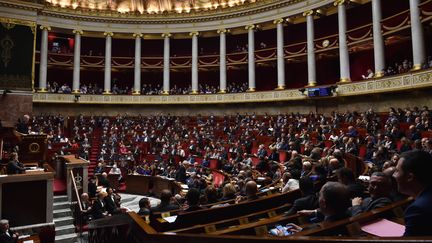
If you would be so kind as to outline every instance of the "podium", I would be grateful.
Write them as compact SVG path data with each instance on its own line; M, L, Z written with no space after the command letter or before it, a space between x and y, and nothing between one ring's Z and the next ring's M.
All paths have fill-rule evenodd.
M29 171L24 174L10 175L4 175L0 176L0 218L8 219L11 227L16 227L28 225L48 223L53 222L53 187L54 173L41 171Z

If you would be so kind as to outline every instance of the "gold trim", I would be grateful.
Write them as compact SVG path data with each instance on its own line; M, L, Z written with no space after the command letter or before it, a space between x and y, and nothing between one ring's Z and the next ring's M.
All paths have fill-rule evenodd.
M309 81L307 86L305 86L306 88L309 87L313 87L317 86L317 82L315 81Z
M170 33L163 33L162 32L161 37L165 38L169 38L173 35Z
M141 95L140 91L139 90L135 90L132 94L133 95Z
M36 153L40 152L40 145L38 143L34 142L30 144L29 143L28 149L30 153Z
M380 78L384 76L385 74L385 72L383 71L378 71L380 72L376 72L374 76L374 78Z
M334 6L338 6L343 5L349 3L349 0L335 0L333 4Z
M132 36L135 38L142 38L143 36L143 34L141 33L134 33Z
M195 95L199 94L200 93L196 90L192 90L190 93L190 94Z
M225 90L220 90L219 89L218 94L224 94L228 92Z
M103 95L108 95L112 94L110 90L105 90L103 93Z
M45 88L39 88L38 92L41 93L46 93L49 91Z
M108 36L113 37L114 35L114 33L112 32L104 32L103 34L104 36Z
M42 30L44 30L51 31L51 27L49 26L40 25L42 26L38 27Z
M81 30L73 30L72 33L75 34L83 35L84 32Z
M317 12L314 10L310 10L303 12L302 16L303 15L305 17L311 15L313 15Z
M256 88L248 88L247 92L256 92Z
M194 32L190 32L189 35L190 36L199 36L199 32L197 31L192 31Z
M283 84L282 86L280 85L276 88L274 89L277 90L284 90L285 88L285 87Z
M346 83L351 82L350 78L340 78L339 84L340 83Z
M76 89L71 92L74 94L79 94L80 92L80 90L78 89Z
M251 24L247 25L245 27L246 30L253 30L257 28L257 25Z
M169 91L164 90L162 93L162 95L169 95Z
M423 66L420 64L414 64L412 69L410 70L412 71L416 71L422 69L421 67Z
M273 24L277 24L275 25L279 24L284 23L284 19L280 18L281 19L277 19L273 21Z
M217 32L219 34L224 33L228 33L231 31L229 29L221 28L222 29L218 29Z

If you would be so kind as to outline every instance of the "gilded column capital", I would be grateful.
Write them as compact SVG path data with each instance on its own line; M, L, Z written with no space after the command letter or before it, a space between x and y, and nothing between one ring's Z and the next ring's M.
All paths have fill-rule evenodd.
M316 11L314 10L310 10L303 12L303 16L308 16L317 14L316 13Z
M273 24L277 24L275 25L280 24L284 23L284 19L280 18L281 19L277 19L273 21Z
M335 0L333 4L334 6L338 6L343 5L349 3L349 0Z
M194 32L190 32L189 35L190 36L199 36L199 32L197 31L192 31Z
M172 36L172 34L170 33L163 33L160 35L164 38L168 38Z
M73 30L72 33L75 34L83 35L83 31L81 30Z
M104 36L110 36L110 37L114 36L114 33L112 32L104 32Z
M218 29L217 32L219 34L224 33L228 33L231 31L229 29L221 28L222 29Z
M259 26L252 24L248 24L250 25L246 25L245 28L247 30L253 30L257 28Z
M143 36L143 34L141 33L134 33L133 36L135 38L142 38Z
M52 29L50 28L52 27L48 26L41 25L40 28L41 30L45 30L49 31Z

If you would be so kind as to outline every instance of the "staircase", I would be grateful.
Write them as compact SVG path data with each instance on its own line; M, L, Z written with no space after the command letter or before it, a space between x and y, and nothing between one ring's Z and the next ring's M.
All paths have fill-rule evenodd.
M70 204L66 196L54 196L53 215L55 226L56 235L55 240L56 243L63 243L82 242L78 237L77 233L75 233L75 226L73 225L73 221L72 212L70 208Z
M89 175L89 179L90 178L94 176L94 171L97 166L98 162L98 157L100 153L101 141L102 130L101 128L97 128L93 131L93 135L91 141L91 148L89 157L90 163L88 171Z

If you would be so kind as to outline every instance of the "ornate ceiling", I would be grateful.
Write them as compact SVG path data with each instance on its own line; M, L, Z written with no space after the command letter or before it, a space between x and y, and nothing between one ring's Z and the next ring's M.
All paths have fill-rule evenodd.
M167 12L186 13L200 11L205 11L232 7L245 4L253 3L261 0L44 0L49 4L66 8L83 8L103 10L111 10L124 13L127 12L136 12L152 14L163 13Z

